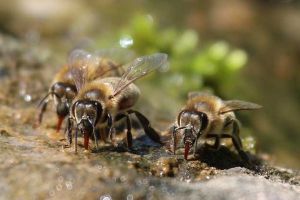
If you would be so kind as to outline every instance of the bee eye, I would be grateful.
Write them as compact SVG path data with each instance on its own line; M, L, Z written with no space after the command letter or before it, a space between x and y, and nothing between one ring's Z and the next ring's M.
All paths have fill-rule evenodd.
M91 119L95 119L96 117L96 108L95 107L91 105L87 105L86 108L86 112L87 116Z
M200 130L201 123L199 115L195 114L192 114L190 120L191 118L191 123L193 127L196 132L199 132Z
M84 105L80 103L81 104L77 104L76 108L75 113L77 119L81 119L84 113L85 107Z
M58 98L62 98L64 96L65 92L65 87L59 84L55 84L53 87L53 91L56 95Z
M180 122L181 126L184 126L188 124L189 122L190 114L188 112L184 112L184 114L183 112L180 118Z
M70 100L73 100L75 98L76 94L74 90L73 90L69 87L67 87L66 90L66 98Z

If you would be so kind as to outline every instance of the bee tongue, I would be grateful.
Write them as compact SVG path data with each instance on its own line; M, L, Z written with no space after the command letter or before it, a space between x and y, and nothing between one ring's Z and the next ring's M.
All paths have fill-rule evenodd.
M89 144L89 136L90 136L88 132L87 131L83 131L84 137L84 146L85 150L88 150Z
M58 116L58 120L56 130L57 133L60 131L62 123L64 119L64 117Z
M184 155L184 157L186 161L190 150L191 145L188 141L186 144L185 142L185 146L184 150L185 148Z

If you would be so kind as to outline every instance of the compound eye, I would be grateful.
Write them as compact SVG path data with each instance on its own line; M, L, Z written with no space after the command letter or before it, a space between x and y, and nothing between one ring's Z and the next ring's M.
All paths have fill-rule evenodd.
M69 87L67 87L66 90L66 98L69 100L73 100L75 98L76 94L74 90L73 90Z
M53 87L53 91L56 95L58 98L62 98L65 94L65 87L59 84L55 84Z
M77 103L75 110L75 115L77 116L75 116L78 120L82 119L82 118L84 114L85 109L85 105L81 103L79 103L78 105Z
M87 105L86 108L86 113L89 119L95 120L96 119L96 115L97 113L96 108L92 105Z
M183 126L187 125L189 123L190 119L190 114L188 112L184 112L181 114L180 121L180 125Z
M191 122L191 126L192 125L194 130L196 131L194 132L199 132L201 127L201 121L200 116L196 114L192 114L190 118Z

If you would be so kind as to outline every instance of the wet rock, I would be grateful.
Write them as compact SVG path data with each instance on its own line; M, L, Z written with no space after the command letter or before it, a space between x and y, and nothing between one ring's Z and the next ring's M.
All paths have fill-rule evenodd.
M176 159L171 157L165 158L167 157L161 157L163 158L159 158L151 167L151 173L156 176L163 177L167 176L168 177L174 177L176 173L177 175L178 173L178 163Z
M0 130L0 136L2 136L6 137L10 136L9 132L6 130Z

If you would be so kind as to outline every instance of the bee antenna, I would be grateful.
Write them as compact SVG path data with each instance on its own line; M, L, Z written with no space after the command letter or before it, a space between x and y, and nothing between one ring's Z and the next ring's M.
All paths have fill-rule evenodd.
M54 95L53 94L56 95L54 92L48 92L39 103L37 107L40 107L43 103L44 102L48 100L49 95L52 95L50 94Z

